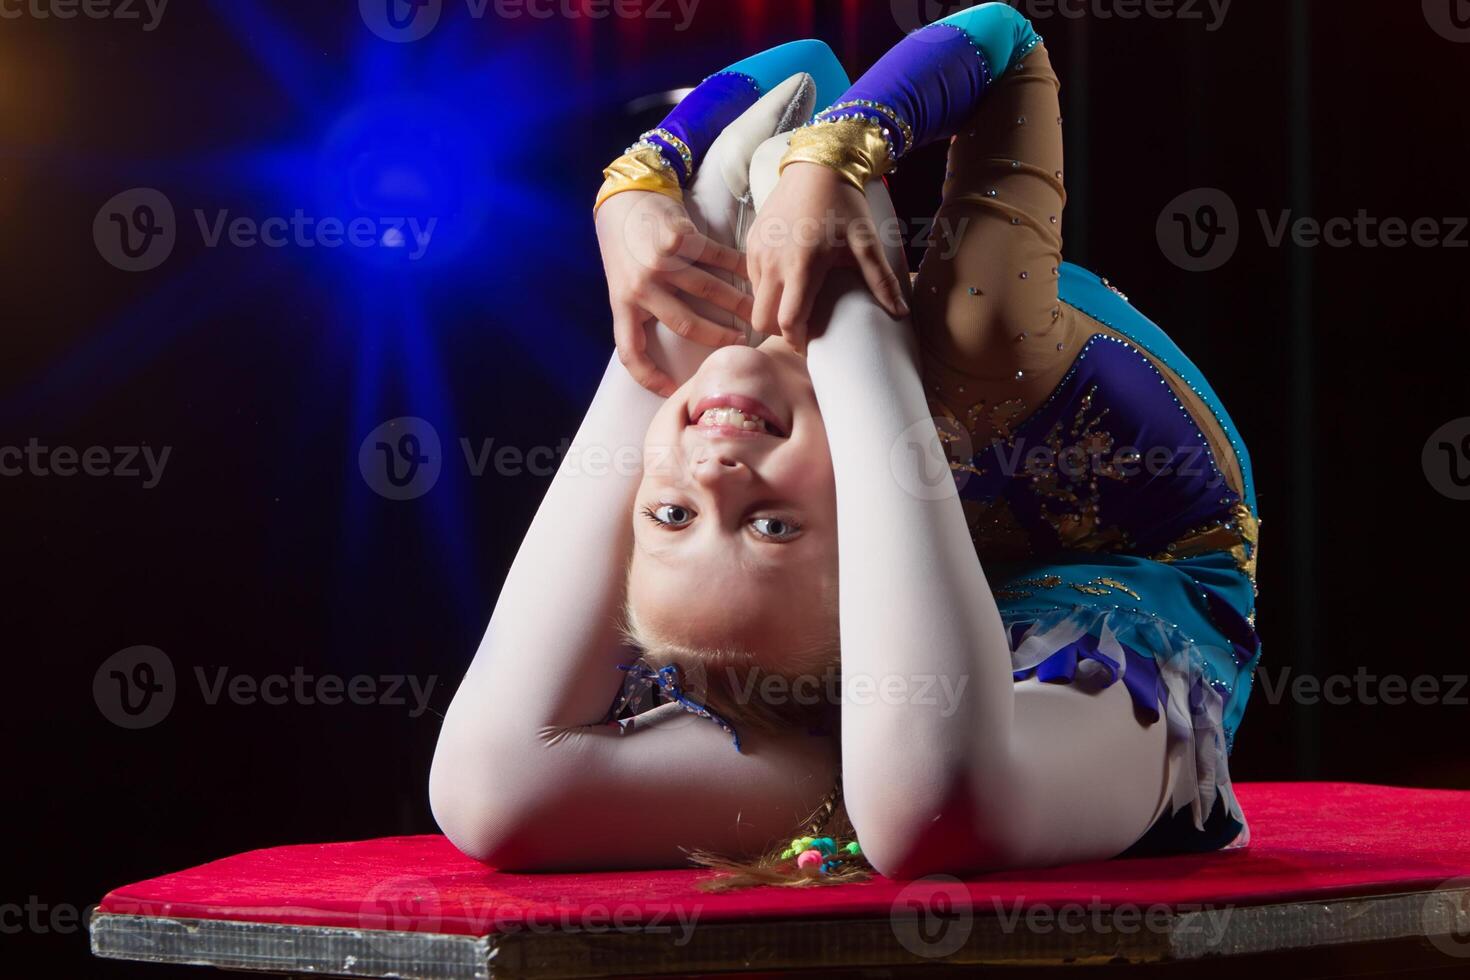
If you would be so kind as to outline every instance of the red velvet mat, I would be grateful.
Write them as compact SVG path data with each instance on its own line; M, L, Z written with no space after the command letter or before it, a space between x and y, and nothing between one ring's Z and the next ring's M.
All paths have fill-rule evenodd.
M115 889L100 904L104 912L478 935L518 928L663 926L676 929L686 923L758 918L886 917L906 887L916 900L940 888L961 899L965 888L978 910L1069 905L1212 907L1432 889L1451 878L1470 875L1470 791L1423 790L1336 783L1260 783L1235 786L1254 834L1249 849L1203 855L1119 860L973 877L962 887L952 882L897 883L884 879L846 886L806 889L757 888L717 896L695 890L695 870L539 875L498 873L464 857L440 836L399 837L348 843L289 846L253 851Z

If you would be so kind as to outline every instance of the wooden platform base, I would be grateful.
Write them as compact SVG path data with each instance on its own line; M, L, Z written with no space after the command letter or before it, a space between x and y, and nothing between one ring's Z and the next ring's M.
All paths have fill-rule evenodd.
M1291 957L1298 977L1435 969L1470 975L1470 882L1465 887L1339 899L1179 911L1099 906L967 909L932 901L932 907L906 907L897 902L887 918L719 922L682 927L620 928L611 923L575 929L521 929L483 937L446 934L131 915L94 911L89 924L94 955L151 963L194 964L231 970L352 977L488 980L495 978L576 978L800 971L864 970L878 976L923 967L932 975L948 968L1027 967L1027 973L1051 973L1045 968L1137 965L1144 968L1193 965L1192 975L1210 975L1222 966L1237 977L1260 957Z

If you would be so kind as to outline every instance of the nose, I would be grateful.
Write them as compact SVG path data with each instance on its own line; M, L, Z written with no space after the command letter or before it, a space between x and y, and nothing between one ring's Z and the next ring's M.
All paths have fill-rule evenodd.
M716 489L734 482L748 480L750 473L748 467L732 454L709 447L696 457L691 467L691 476L700 485L710 489Z

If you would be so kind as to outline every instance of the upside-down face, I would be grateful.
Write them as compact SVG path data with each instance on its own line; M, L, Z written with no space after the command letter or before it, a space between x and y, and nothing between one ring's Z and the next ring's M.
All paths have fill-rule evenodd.
M778 336L754 348L733 345L713 352L694 376L669 397L649 427L644 445L644 477L635 502L635 542L628 580L628 608L644 641L700 650L738 651L763 669L789 675L823 667L809 659L837 648L837 537L835 483L825 429L804 359Z

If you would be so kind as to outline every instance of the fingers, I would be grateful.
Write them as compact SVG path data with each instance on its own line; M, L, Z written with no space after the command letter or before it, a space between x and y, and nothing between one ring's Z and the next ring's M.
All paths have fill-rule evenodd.
M773 271L759 272L759 281L753 285L755 292L750 323L755 331L769 335L776 335L781 332L778 314L782 291L782 284L777 274Z
M690 239L685 242L686 247L699 247L699 252L693 259L698 264L727 271L744 280L749 280L745 255L735 249L723 245L695 232L698 240Z
M720 325L709 319L698 314L686 303L672 293L659 289L653 289L640 299L644 307L663 324L679 336L710 347L719 347L744 341L744 335L742 331Z
M875 239L852 241L852 251L865 282L881 306L892 316L896 318L908 315L909 309L903 295L899 278L890 265L883 250Z
M678 387L669 376L659 369L647 352L645 325L647 317L633 306L614 306L614 331L618 358L633 379L643 387L667 398Z
M655 235L656 258L652 264L654 268L667 272L697 264L726 271L742 279L748 279L746 257L738 250L712 240L698 230L687 214L662 215L663 220Z
M703 299L722 309L732 313L748 324L752 313L753 297L720 278L700 268L691 267L668 274L667 281L689 295Z
M808 332L808 322L816 295L821 286L822 272L814 266L808 266L786 280L780 296L777 313L777 320L781 333L794 350L805 354Z

